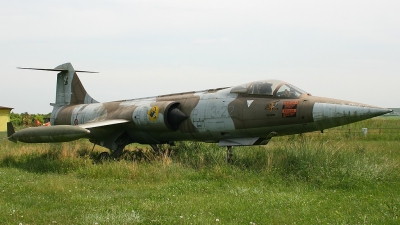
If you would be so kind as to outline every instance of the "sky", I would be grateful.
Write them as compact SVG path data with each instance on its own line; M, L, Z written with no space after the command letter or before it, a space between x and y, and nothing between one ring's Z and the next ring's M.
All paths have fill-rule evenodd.
M239 85L257 80L274 79L284 80L314 95L358 102L388 108L400 108L400 12L400 1L338 0L333 1L307 0L284 0L280 1L252 0L247 1L227 0L218 1L156 0L139 1L129 0L101 0L91 1L64 0L10 1L0 0L0 105L14 108L13 112L48 113L53 109L49 104L55 102L56 72L19 70L15 67L53 68L69 61L76 70L98 71L98 74L78 74L87 92L99 102L155 96L165 94Z

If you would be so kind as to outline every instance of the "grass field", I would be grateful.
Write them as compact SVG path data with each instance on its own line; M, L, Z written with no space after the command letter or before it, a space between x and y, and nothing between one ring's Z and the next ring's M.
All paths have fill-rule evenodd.
M400 204L400 120L378 118L328 130L324 132L273 138L267 146L234 148L234 162L230 166L225 163L225 149L213 144L180 142L174 147L162 146L170 155L156 156L147 146L129 145L123 160L98 163L94 158L105 149L96 146L92 153L92 144L85 140L56 144L15 144L4 139L0 141L0 221L4 224L399 224ZM369 128L366 136L361 132L361 128Z

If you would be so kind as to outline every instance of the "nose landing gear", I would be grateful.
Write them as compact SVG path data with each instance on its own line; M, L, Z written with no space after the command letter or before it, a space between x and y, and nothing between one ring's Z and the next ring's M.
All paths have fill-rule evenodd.
M226 163L230 164L233 163L232 156L233 156L232 147L233 146L227 146L226 155Z

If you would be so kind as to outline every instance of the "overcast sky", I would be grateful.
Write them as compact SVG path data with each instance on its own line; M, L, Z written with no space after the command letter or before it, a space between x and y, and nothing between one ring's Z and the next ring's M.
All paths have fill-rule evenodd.
M17 70L17 66L26 67L53 68L66 62L71 62L75 69L99 71L99 74L79 74L88 93L98 101L108 101L135 98L187 91L232 86L256 80L271 79L284 80L314 95L349 100L384 107L400 107L400 1L337 0L333 1L308 0L302 1L237 1L233 0L225 1L150 0L145 1L121 0L71 1L59 0L36 1L0 0L0 69L0 105L14 108L13 112L47 113L53 110L49 104L55 101L56 72Z

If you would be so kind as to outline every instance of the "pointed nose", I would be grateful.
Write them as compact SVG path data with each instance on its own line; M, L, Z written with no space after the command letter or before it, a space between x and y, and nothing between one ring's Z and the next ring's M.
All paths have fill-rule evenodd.
M332 127L339 126L363 120L371 118L392 112L392 110L358 103L330 99L326 99L326 101L319 101L314 103L313 112L313 119L320 129L324 129Z

